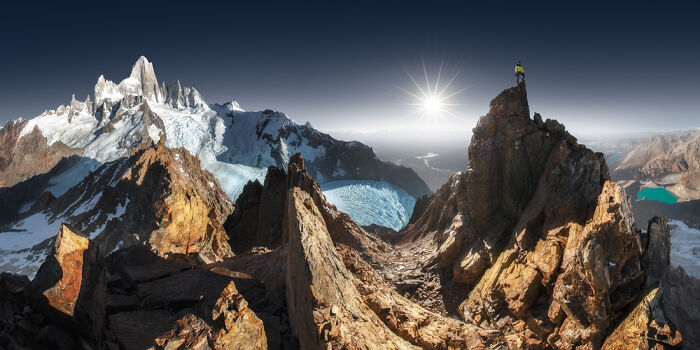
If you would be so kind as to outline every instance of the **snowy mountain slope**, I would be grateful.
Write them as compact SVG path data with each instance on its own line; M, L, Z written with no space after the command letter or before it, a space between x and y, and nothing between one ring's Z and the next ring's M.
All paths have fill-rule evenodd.
M142 244L169 249L182 241L187 241L186 251L194 251L189 238L183 239L177 235L191 237L193 244L209 239L218 226L219 237L225 235L221 224L233 209L233 205L212 174L201 169L200 161L183 148L167 148L162 143L156 144L149 142L132 149L124 157L105 163L59 197L55 198L47 194L30 209L19 221L0 229L0 269L33 275L45 254L61 223L67 223L96 242L102 251L107 253L118 247ZM174 242L162 242L162 232L169 232L177 238ZM198 239L193 238L206 232L208 236ZM203 260L209 259L210 253Z
M383 162L376 157L372 149L360 143L339 141L312 128L310 124L299 125L283 113L270 111L246 112L235 102L209 106L196 89L181 86L179 81L168 85L157 80L153 66L145 57L140 57L133 66L130 76L116 83L100 75L94 89L94 102L88 97L82 102L73 97L69 106L60 106L26 122L19 134L19 140L37 129L46 139L46 145L63 144L85 158L103 163L115 160L134 146L150 140L156 142L164 136L166 145L171 148L183 147L200 159L202 168L211 171L232 200L237 198L246 182L253 179L263 180L268 165L286 168L290 156L298 152L306 159L308 172L322 183L337 180L361 180L384 181L416 197L430 193L424 182L410 169ZM72 171L68 180L67 175L49 182L65 190L66 185L77 183L91 167ZM49 165L57 164L58 159Z

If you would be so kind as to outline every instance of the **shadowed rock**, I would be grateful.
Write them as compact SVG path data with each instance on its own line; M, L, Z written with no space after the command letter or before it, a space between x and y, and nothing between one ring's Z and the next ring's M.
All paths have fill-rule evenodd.
M40 268L31 284L31 294L35 301L35 306L43 311L49 317L54 318L58 321L68 320L74 323L79 330L95 340L99 338L105 317L106 302L103 264L98 253L98 248L86 237L79 234L65 224L60 227L52 252Z
M644 298L629 314L615 330L607 338L602 347L603 350L612 349L636 348L637 349L670 349L674 348L681 343L682 338L679 332L675 328L670 326L664 315L661 303L661 292L660 288L655 288L646 294Z
M341 348L350 349L377 348L389 349L412 348L411 345L389 330L369 308L353 285L351 273L346 269L337 253L321 215L313 200L308 193L295 188L288 194L285 227L289 248L287 262L287 299L292 327L303 349Z

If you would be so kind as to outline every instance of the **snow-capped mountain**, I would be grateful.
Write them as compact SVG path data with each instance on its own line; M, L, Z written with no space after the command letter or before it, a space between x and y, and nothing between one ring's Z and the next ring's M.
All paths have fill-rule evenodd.
M0 131L0 174L3 181L0 185L0 196L9 200L0 200L0 232L55 232L53 225L70 220L75 207L86 206L82 212L91 212L91 198L73 195L78 200L65 202L66 212L53 207L51 216L43 220L29 220L37 215L36 204L46 200L48 191L53 198L60 198L105 163L113 164L136 146L147 142L162 143L172 149L181 147L197 157L202 169L211 172L231 201L236 199L248 181L264 179L269 165L285 169L292 155L300 152L307 163L307 171L329 191L329 199L362 224L379 224L398 229L406 225L411 215L416 197L430 193L428 187L411 169L380 161L370 147L357 142L340 141L316 130L309 124L300 125L283 113L268 110L256 112L244 111L236 102L208 105L195 88L183 87L178 81L169 85L158 82L152 63L142 56L133 66L130 76L116 83L100 75L94 89L94 99L77 100L74 95L69 105L46 111L33 119L10 121ZM29 242L26 247L11 247L15 252L32 246L45 238L36 236L17 242ZM107 213L95 213L96 217L119 216L120 210L111 210ZM386 213L380 219L375 213ZM91 193L96 198L101 194Z
M150 138L156 143L163 136L168 147L184 147L201 159L204 168L214 173L222 182L227 193L235 200L243 185L226 180L230 177L261 179L265 175L263 169L270 165L285 167L291 155L301 153L308 163L310 173L322 182L334 180L355 179L384 181L401 188L415 197L430 193L427 187L411 170L380 161L370 148L358 142L343 142L316 130L309 124L299 125L283 113L267 110L259 112L246 112L234 101L223 104L208 105L196 89L181 86L179 81L169 85L159 84L152 65L143 55L133 66L131 75L117 84L100 75L94 89L94 102L88 97L82 102L73 97L69 106L60 106L26 122L19 134L20 139L37 128L45 138L48 147L60 142L72 149L82 149L83 156L103 163L117 158L130 148Z

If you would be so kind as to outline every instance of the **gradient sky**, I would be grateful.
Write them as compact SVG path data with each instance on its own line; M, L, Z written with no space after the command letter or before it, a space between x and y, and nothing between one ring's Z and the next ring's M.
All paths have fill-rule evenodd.
M338 1L294 3L254 2L210 4L200 1L148 4L117 1L104 6L96 2L81 4L0 4L0 123L22 116L27 118L69 102L73 92L79 100L93 94L93 87L100 73L117 82L128 76L133 63L142 54L152 61L159 80L169 82L179 79L184 86L195 86L209 103L237 100L247 110L270 108L288 113L296 122L309 122L323 131L354 132L406 129L472 129L478 117L486 113L490 99L513 82L513 62L521 59L526 70L531 110L564 122L570 130L586 134L628 131L661 131L700 128L700 4L669 1L648 5L638 2L597 3L561 1L537 4L488 1ZM415 101L396 87L413 88L404 70L422 78L422 61L434 75L443 61L446 74L462 70L452 86L469 89L451 99L453 115L440 120L426 120L413 113L417 107L403 105Z

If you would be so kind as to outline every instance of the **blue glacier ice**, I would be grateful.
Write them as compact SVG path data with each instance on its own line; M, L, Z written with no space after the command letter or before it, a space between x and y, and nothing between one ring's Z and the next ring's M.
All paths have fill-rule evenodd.
M415 198L402 189L383 181L355 180L341 180L320 184L328 202L335 205L337 209L348 214L354 221L361 225L375 224L399 230L406 226L411 215L416 201Z

